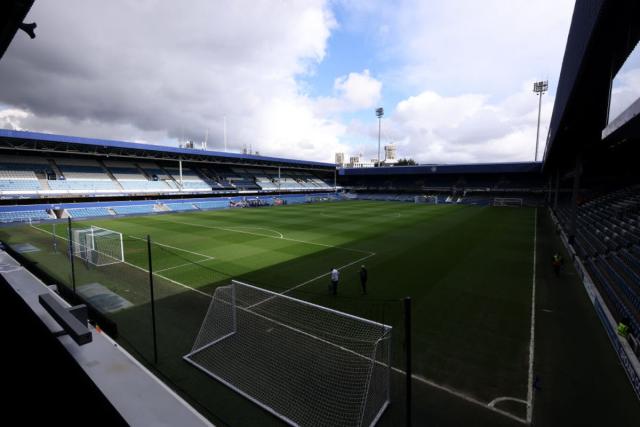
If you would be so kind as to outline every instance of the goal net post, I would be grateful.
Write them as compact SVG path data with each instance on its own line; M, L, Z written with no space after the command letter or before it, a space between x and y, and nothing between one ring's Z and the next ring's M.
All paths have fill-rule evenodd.
M438 204L438 200L437 196L429 195L416 195L418 196L414 196L414 203L434 204Z
M375 322L233 280L230 285L217 287L191 351L184 359L207 374L291 425L315 425L374 426L390 402L391 338L392 330L390 326Z
M521 198L512 198L500 197L496 197L493 201L493 206L504 207L522 207L523 205L523 199Z
M124 252L122 234L118 232L94 226L88 228L72 230L73 248L73 255L81 259L90 264L97 266L104 266L124 262Z

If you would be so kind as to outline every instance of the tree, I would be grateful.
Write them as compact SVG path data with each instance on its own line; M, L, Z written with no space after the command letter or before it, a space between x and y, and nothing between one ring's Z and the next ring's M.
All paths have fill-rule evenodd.
M398 166L405 166L416 165L416 163L413 159L409 158L402 158L404 159L399 159L397 163L395 164Z

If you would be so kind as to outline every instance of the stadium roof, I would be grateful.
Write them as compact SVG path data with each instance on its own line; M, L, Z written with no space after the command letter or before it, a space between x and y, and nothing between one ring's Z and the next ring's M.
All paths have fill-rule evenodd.
M493 174L500 173L540 173L542 165L540 162L515 162L513 163L492 163L470 164L433 164L410 166L383 167L377 168L373 167L369 168L347 168L340 170L340 175L394 175L443 174L478 174L489 173Z
M640 39L640 26L637 19L640 14L640 3L635 0L594 0L576 2L566 47L549 130L544 162L545 170L552 164L567 164L573 162L576 153L601 145L604 130L607 125L611 80L622 66ZM633 120L640 120L640 115L626 115ZM622 126L618 122L616 131Z
M22 131L0 129L0 149L30 151L51 152L67 154L95 155L109 157L115 157L140 158L152 160L179 160L197 162L219 162L236 164L246 166L284 166L292 168L335 168L334 164L328 163L262 156L174 147L119 141Z
M3 56L18 30L20 25L34 3L34 0L3 0L0 4L0 59Z

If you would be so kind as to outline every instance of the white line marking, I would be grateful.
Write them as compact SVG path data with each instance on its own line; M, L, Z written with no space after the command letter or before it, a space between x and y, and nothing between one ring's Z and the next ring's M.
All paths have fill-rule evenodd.
M170 282L189 290L191 290L208 298L209 298L213 297L211 295L192 287L182 283L169 278L160 274L154 272L153 275L157 276ZM147 269L143 268L125 261L124 263L138 269L148 273L150 272Z
M473 404L498 413L524 424L528 424L526 420L513 414L480 401L473 397L451 388L441 385L416 374L412 374L412 379L418 381L464 400ZM396 372L406 376L406 372L393 366L391 369Z
M226 228L224 229L230 231L243 232L247 229L252 230L250 229L257 230L263 230L278 234L280 239L284 239L284 235L276 230L266 228L246 226L247 227L232 227ZM253 233L254 235L258 235L266 237L275 237L272 235L266 235L258 233Z
M512 401L528 405L528 402L525 400L513 397L505 396L501 397L499 397L491 401L488 405L488 406L493 407L497 404L503 401Z
M191 266L196 265L201 266L200 263L205 261L207 260L201 260L199 261L189 262L161 269L157 270L154 270L155 273L159 273L175 269L186 266Z
M210 229L227 231L272 238L280 240L290 241L300 243L324 247L333 248L349 251L368 254L373 254L373 252L350 248L307 241L290 238L285 237L281 238L274 236L251 232L231 229L230 228L218 227L194 223L172 220L168 220L157 217L153 217L149 219L152 219L156 221L174 223Z
M299 284L291 288L280 293L281 294L285 294L323 277L327 276L332 273L329 271ZM364 260L376 255L376 254L372 252L370 254L337 268L339 271Z
M166 247L199 256L203 258L205 258L201 261L212 260L210 259L215 259L214 257L195 252L180 248L166 244L161 243L154 241L151 243L160 246ZM131 235L126 236L137 240L146 241L146 239Z
M526 420L529 425L532 421L533 407L533 382L534 362L535 340L535 313L536 281L537 237L537 207L534 212L534 226L533 259L532 289L531 310L531 320L530 335L529 356L528 382L527 397L527 407Z
M292 287L284 291L280 292L275 295L264 300L254 304L246 308L250 309L263 303L275 298L279 295L283 295L321 278L327 276L332 273L329 271ZM361 258L337 268L337 270L341 270L375 255L375 252Z

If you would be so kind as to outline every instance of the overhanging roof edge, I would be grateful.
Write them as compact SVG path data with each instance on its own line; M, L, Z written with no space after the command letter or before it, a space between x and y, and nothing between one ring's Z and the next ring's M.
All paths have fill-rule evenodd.
M260 156L243 154L182 148L149 144L92 138L88 138L27 131L21 131L5 129L0 129L0 138L8 138L37 141L57 143L77 144L85 146L91 146L103 148L117 148L144 151L163 152L181 155L224 158L231 160L247 160L259 162L264 162L287 163L297 165L317 166L326 167L336 167L331 163L318 162L265 156Z

